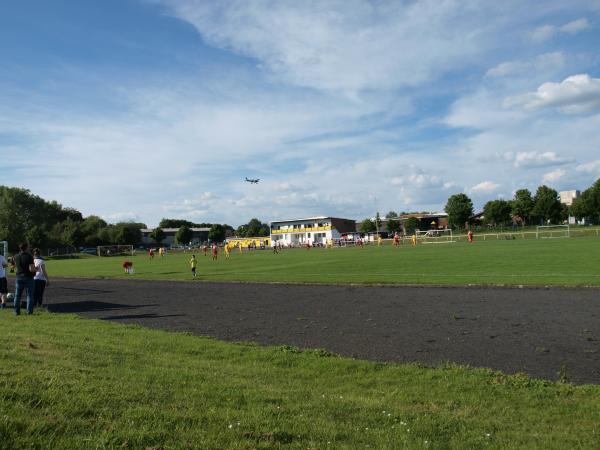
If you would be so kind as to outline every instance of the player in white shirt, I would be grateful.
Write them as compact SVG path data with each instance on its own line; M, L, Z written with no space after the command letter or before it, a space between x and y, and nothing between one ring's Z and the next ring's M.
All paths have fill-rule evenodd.
M42 307L43 303L43 296L45 288L49 284L48 275L45 266L45 260L41 257L40 250L36 248L34 251L34 263L36 270L34 277L34 305Z

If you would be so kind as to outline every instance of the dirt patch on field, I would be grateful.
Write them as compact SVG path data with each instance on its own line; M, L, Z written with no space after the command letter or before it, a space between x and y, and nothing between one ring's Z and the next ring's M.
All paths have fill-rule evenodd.
M285 344L306 348L323 348L342 355L365 359L433 364L448 361L480 367L488 367L509 373L524 372L536 377L555 380L562 378L578 383L600 383L600 289L587 289L412 287L375 287L229 283L110 280L55 279L46 293L46 303L53 312L73 312L89 317L211 336L228 341L252 341L267 345Z

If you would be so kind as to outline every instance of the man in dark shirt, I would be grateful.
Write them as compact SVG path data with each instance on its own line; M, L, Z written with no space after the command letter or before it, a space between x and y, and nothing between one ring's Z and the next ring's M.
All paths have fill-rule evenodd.
M27 314L32 314L34 305L33 301L34 283L33 276L34 278L35 270L31 270L34 266L34 261L32 256L28 251L28 243L23 243L19 245L20 253L15 256L14 260L16 268L16 286L14 302L14 308L16 316L20 314L21 298L24 290L27 289Z

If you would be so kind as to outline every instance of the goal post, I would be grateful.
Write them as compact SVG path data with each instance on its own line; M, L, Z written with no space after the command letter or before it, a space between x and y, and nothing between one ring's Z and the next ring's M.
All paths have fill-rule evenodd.
M418 242L424 244L430 244L451 243L456 242L453 237L452 229L446 229L419 230L417 230L415 232Z
M105 245L103 246L97 246L97 252L98 256L102 257L115 256L122 256L124 255L133 256L134 252L133 245Z
M547 225L545 226L537 226L536 231L536 239L559 238L570 238L570 225Z

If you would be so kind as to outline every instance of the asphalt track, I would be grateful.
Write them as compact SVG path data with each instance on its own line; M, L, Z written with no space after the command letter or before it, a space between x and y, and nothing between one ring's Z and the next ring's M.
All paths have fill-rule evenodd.
M193 282L176 282L129 280L55 279L46 292L45 299L50 311L74 313L87 317L209 336L228 341L251 341L266 345L284 344L306 348L323 348L340 355L380 361L416 362L432 365L448 362L491 368L508 373L525 372L535 377L555 380L565 376L572 382L600 384L600 289L467 287L384 287Z

